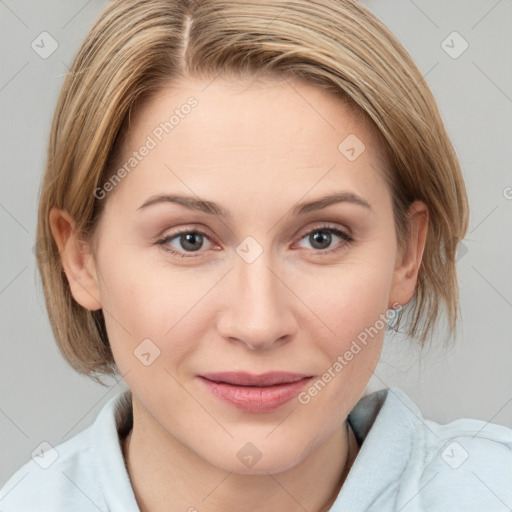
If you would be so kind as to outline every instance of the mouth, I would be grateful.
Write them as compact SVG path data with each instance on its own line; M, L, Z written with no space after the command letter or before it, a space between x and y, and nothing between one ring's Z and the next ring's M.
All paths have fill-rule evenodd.
M313 377L312 375L284 372L271 372L259 375L241 372L223 372L219 373L208 373L197 376L211 393L219 399L247 412L267 412L282 406L300 393L302 389Z

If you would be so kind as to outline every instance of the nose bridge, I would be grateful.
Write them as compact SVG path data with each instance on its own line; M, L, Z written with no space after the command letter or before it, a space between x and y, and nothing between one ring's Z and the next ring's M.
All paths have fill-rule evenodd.
M278 281L275 271L272 271L270 263L268 259L261 256L257 260L249 264L243 261L237 262L234 277L236 281L237 294L239 298L244 299L241 305L247 307L248 313L252 312L257 316L263 315L267 316L271 313L279 309L279 299L281 294L277 287Z
M293 316L288 301L290 292L278 277L278 272L273 267L270 250L260 250L256 253L257 248L251 240L246 247L243 241L237 249L237 254L234 261L234 267L230 275L228 289L228 298L226 302L226 308L222 315L221 325L222 333L226 338L237 339L253 349L267 348L287 335L291 334L293 327L292 323Z

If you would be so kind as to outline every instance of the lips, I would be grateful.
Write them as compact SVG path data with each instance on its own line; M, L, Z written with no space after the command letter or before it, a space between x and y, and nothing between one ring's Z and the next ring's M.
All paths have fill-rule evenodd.
M311 379L312 375L286 372L270 372L258 375L242 372L222 372L218 373L209 373L198 375L199 379L214 396L238 408L248 412L267 412L275 409L283 405L299 394L301 390Z
M304 374L286 372L270 372L259 375L241 372L223 372L219 373L209 373L203 374L200 376L213 382L229 384L239 386L270 386L298 381L311 376Z

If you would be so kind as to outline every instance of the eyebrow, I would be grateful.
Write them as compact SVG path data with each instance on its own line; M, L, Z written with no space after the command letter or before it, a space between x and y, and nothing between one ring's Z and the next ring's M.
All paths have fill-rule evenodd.
M189 209L201 211L209 214L227 218L233 218L230 212L216 203L187 196L166 194L153 196L144 202L137 210L138 211L153 205L163 203L173 203L181 205ZM340 203L349 203L361 206L366 208L372 211L371 205L364 199L358 195L351 192L342 191L308 202L298 203L291 211L291 215L299 215L323 209L333 204Z

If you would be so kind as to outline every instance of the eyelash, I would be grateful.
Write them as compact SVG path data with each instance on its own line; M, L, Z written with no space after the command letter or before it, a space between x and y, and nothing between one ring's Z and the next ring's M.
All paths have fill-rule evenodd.
M326 225L312 229L305 233L300 237L299 241L313 233L320 232L326 232L337 236L342 239L345 243L339 245L334 249L321 250L311 251L312 254L327 255L333 254L345 248L353 242L354 240L349 234L335 227ZM189 257L196 257L193 252L189 253L177 251L166 245L167 242L182 235L193 233L198 234L209 239L211 238L204 232L198 229L189 229L167 235L164 237L155 241L155 244L161 245L163 250L170 253L175 256L184 258ZM196 252L204 252L202 251L193 251Z

